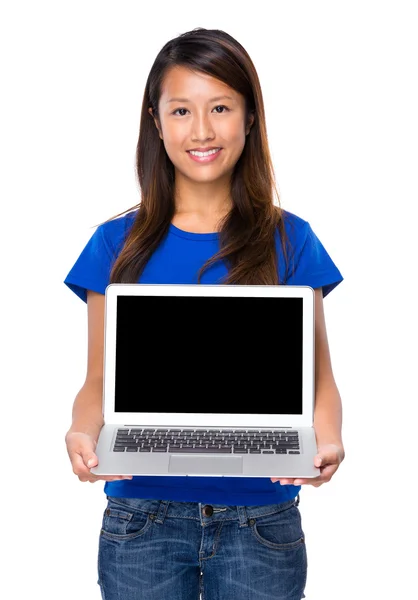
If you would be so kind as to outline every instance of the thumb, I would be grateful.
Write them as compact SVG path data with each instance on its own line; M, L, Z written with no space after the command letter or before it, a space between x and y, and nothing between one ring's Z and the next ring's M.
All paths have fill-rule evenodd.
M316 455L314 459L314 463L316 467L320 467L323 461L323 460L322 456L318 454L319 455Z
M98 461L97 456L94 451L95 449L95 441L89 435L86 440L85 435L79 447L79 453L85 466L88 468L98 465Z
M97 464L97 456L94 454L92 454L90 458L87 460L86 465L89 467L95 467Z
M97 461L97 457L94 453L90 452L88 453L87 453L83 456L83 460L86 466L90 468L97 465L98 459Z

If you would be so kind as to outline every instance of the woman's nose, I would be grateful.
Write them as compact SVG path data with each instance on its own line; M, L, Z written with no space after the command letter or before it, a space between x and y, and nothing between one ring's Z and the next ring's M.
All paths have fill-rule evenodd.
M211 120L210 116L205 114L201 114L193 116L192 127L192 135L194 141L199 140L204 140L213 137L214 133L214 129Z

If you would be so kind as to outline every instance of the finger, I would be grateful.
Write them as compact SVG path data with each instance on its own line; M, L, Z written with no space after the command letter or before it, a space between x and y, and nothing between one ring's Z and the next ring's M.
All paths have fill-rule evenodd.
M106 481L116 481L121 480L132 479L132 476L120 475L122 476L107 475L109 476L103 475L104 476L98 475L90 474L91 479L89 479L93 482L101 480Z
M297 479L294 481L294 485L296 486L309 485L317 486L319 482L319 484L323 483L323 481L321 477L315 477L317 478L303 479Z
M92 452L89 453L83 456L83 460L88 469L90 469L98 465L98 459L96 455Z
M337 469L337 465L328 465L325 467L321 468L321 474L317 477L309 479L295 479L294 484L297 485L304 485L308 484L313 486L318 487L324 483L329 481Z
M329 481L333 475L334 475L338 468L338 465L332 464L333 465L328 465L322 469L321 470L321 474L319 478L322 481Z
M82 479L80 478L81 481L88 481L91 483L95 483L98 481L110 481L108 482L114 481L127 479L131 479L127 477L111 478L100 477L96 479L87 478L89 479Z
M71 454L71 459L73 470L73 472L80 477L80 476L84 478L89 477L90 473L90 472L89 468L85 465L81 455L76 452Z
M281 486L282 485L289 485L293 484L293 479L279 479Z
M318 482L322 483L323 481L321 477L315 477L317 478L303 479L298 479L294 481L294 485L296 486L309 485L313 485L315 486Z
M84 460L88 470L89 478L88 480L93 483L100 480L107 481L116 481L128 479L132 479L132 476L126 476L109 475L105 476L101 475L96 475L93 473L91 473L91 469L98 465L98 456L91 452L88 456L84 456Z
M101 476L95 475L91 473L90 468L86 466L80 454L75 453L72 460L73 472L79 477L80 481L85 482L89 481L89 482L93 483L99 480L110 481L120 480L127 479L132 479L132 476ZM96 463L98 461L96 456Z

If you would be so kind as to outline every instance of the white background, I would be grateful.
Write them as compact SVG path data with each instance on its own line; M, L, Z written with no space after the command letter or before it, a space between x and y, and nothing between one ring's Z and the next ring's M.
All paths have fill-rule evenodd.
M417 195L417 64L418 48L416 3L403 1L233 1L202 3L87 0L16 2L0 5L1 87L1 342L2 470L1 491L3 564L1 586L8 600L37 597L47 600L100 600L96 568L99 530L105 505L104 482L82 484L72 472L63 438L70 425L73 400L85 378L87 342L87 307L62 282L98 223L138 203L134 164L142 96L149 70L159 50L170 39L197 26L224 29L244 45L256 66L263 91L270 145L283 207L308 220L345 278L324 302L334 374L343 400L345 459L333 479L319 488L303 486L300 505L308 553L308 580L305 593L308 600L416 598L416 467L417 263L415 211Z

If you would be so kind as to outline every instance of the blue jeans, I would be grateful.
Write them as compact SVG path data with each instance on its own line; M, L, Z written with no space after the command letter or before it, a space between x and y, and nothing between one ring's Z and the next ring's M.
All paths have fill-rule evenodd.
M108 503L104 512L99 541L98 566L98 582L103 600L219 600L301 600L304 596L307 574L307 557L304 533L302 529L298 497L280 504L253 506L227 506L106 496Z

